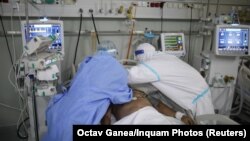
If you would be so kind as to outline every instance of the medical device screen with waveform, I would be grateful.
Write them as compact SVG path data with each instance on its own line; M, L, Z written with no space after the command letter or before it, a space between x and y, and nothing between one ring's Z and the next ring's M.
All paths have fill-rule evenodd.
M168 54L173 54L179 56L184 56L185 54L185 45L184 34L182 33L162 33L161 36L162 48L163 52L170 53Z
M183 47L182 36L166 36L164 41L165 43L165 51L171 50L172 51L184 50L183 49Z

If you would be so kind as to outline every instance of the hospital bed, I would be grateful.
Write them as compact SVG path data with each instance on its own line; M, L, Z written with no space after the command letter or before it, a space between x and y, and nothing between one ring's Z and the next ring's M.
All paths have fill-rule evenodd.
M162 102L176 111L177 111L191 115L190 114L190 113L170 99L166 96L162 94L159 90L149 83L145 84L135 84L130 86L134 89L136 89L142 91L146 94L151 96L154 98L160 99ZM221 124L224 125L226 124L235 125L239 124L228 117L223 115L217 114L211 114L207 115L204 115L196 116L194 119L197 124L202 124L202 125L206 124L213 125L217 125ZM134 65L136 65L137 62L133 60L120 60L120 63L123 64L125 68L129 68ZM116 122L113 116L112 123ZM128 62L126 63L123 62ZM76 70L75 68L74 70ZM75 72L74 73L75 75Z
M190 115L190 113L170 99L166 96L164 95L157 89L152 85L150 84L138 84L134 85L131 85L132 88L135 89L142 91L150 97L156 98L161 100L162 102L176 111L179 111L188 115ZM194 120L196 124L201 125L237 125L239 124L228 117L223 115L217 114L207 114L205 115L200 115L195 117ZM150 101L150 98L149 99Z

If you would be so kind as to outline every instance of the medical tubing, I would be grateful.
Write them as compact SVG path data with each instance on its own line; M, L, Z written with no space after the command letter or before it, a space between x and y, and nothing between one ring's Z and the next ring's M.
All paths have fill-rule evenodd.
M240 114L243 106L244 100L244 96L243 91L241 85L240 88L240 102L238 110L236 113L230 113L231 116L235 116ZM237 109L232 109L231 112L232 112Z
M162 34L163 26L163 10L164 4L167 2L162 2L160 3L161 13L161 32Z
M12 41L13 55L13 60L16 61L16 56L15 43L14 35L12 33L11 37ZM11 30L14 31L13 28L14 30L13 23L14 9L12 9L11 17L10 18Z
M191 54L190 56L191 52L190 54L191 50L191 45L190 47L191 43L191 34L192 30L191 32L192 28L192 9L193 11L192 7L190 7L191 11L190 21L189 34L189 43L188 50L187 55L188 53L188 58L187 62L190 63L191 63L190 60Z
M205 47L205 35L201 36L203 37L202 42L202 48L201 53L204 51Z
M216 9L215 16L218 17L218 12L220 1L221 0L217 0Z
M28 137L27 129L26 131L25 129L26 136L21 135L20 132L21 126L24 125L27 120L29 120L29 117L25 118L19 125L17 131L17 136L21 139L27 139Z
M21 111L21 109L16 108L6 104L2 103L0 103L0 106L14 110Z
M209 14L208 14L210 7L210 0L208 0L207 3L206 15L206 19L207 18Z
M93 10L91 13L91 16L93 23L96 34L97 39L98 43L99 45L100 43L98 33L96 27L95 20L93 14Z
M210 0L208 0L207 5L206 14L206 18L208 18L208 15L210 14L208 14L210 6ZM204 51L205 47L205 38L204 40L205 36L206 35L203 35L202 46L202 50L200 51ZM207 25L207 21L205 21L204 25Z
M0 13L0 18L2 27L4 34L4 35L6 42L7 47L10 58L13 68L13 69L15 73L15 69L13 64L15 64L13 62L12 55L10 51L10 49L7 37L6 33L3 22L1 14Z
M239 110L235 113L231 113L233 114L230 113L231 117L232 116L236 116L239 115L242 109L244 102L244 98L243 89L242 85L246 84L243 82L243 74L242 70L243 71L245 67L243 63L241 63L241 66L238 72L239 75L238 76L239 79L238 80L240 92L240 102L239 106L235 107L231 109L231 112L235 111L237 109Z
M82 24L82 15L83 11L80 7L79 11L80 13L80 24L79 28L77 41L76 46L74 57L74 59L73 63L76 67L76 59L78 48L78 47L80 36Z
M214 33L215 32L211 31L211 40L210 47L210 51L212 51L214 38Z
M38 123L37 118L38 120L37 113L37 107L36 103L37 105L36 101L35 88L36 90L35 85L35 80L36 82L35 78L33 78L32 83L33 83L32 90L33 91L32 96L32 104L33 106L32 107L34 111L33 112L34 123L35 137L35 141L39 141L39 136L38 127Z
M230 115L235 116L240 114L243 106L244 101L244 97L242 85L244 84L243 79L243 75L242 70L243 72L243 67L241 67L240 70L239 76L239 80L240 94L240 103L238 107L239 107L237 112L231 114L230 112ZM235 108L230 111L233 111L237 109L238 108ZM244 65L243 63L242 65Z

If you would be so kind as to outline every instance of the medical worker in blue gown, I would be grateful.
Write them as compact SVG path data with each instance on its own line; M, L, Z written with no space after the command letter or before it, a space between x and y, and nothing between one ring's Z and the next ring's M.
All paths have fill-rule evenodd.
M94 56L85 58L85 59L81 64L79 69L73 80L70 88L68 92L62 94L58 94L53 97L50 102L47 109L46 114L46 118L47 122L48 130L44 137L43 136L43 141L71 141L73 138L73 125L80 124L91 124L98 125L109 107L110 103L117 104L122 104L131 101L132 97L132 90L128 87L127 76L127 72L124 68L109 52L104 50L99 50Z

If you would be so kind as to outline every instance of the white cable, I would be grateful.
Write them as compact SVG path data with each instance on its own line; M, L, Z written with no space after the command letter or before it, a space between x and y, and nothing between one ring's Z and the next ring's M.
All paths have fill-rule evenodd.
M1 106L15 110L20 111L22 110L17 108L1 103L0 103Z
M17 89L15 85L10 78L10 75L13 69L12 67L11 67L8 74L8 79L11 85L16 89Z
M17 89L18 91L19 96L20 96L19 100L20 104L20 107L22 107L20 100L20 98L22 98L21 101L22 100L24 104L23 107L23 108L20 114L19 118L17 122L17 127L18 129L18 125L21 123L19 123L21 118L23 122L25 118L24 117L24 111L26 110L27 104L27 100L25 104L25 100L26 100L20 91L19 86L18 88L18 84L16 83ZM20 73L20 67L18 67L18 71L17 74L15 72L15 76L16 75L18 74L19 77ZM24 123L24 127L27 132L27 129ZM23 56L24 54L24 52L20 58L20 60ZM16 76L16 79L18 77ZM17 79L16 80L16 81L17 82ZM19 63L20 65L20 62Z
M20 14L19 15L20 12L17 13L19 20L20 24L22 20Z
M19 96L19 98L18 99L20 108L22 109L22 105L20 101L20 98L23 99L24 102L24 99L20 93L19 89L17 88L15 84L14 85L10 78L10 74L13 69L12 68L11 66L8 76L8 79L11 84L14 88L18 90L18 92L17 92Z
M13 58L14 62L16 62L16 55L14 43L14 36L12 33L11 38L12 36L12 41L13 55L14 53ZM16 71L16 67L15 64L13 64L10 69L8 76L8 78L12 86L16 89L15 84L14 85L10 78L10 74L12 70L13 67ZM11 25L11 29L13 32L13 16L14 12L12 8L11 18L10 16L11 20L10 18Z
M17 127L17 130L19 125L20 123L21 118L23 122L24 120L24 113L28 104L28 102L27 100L22 110L21 111L19 118L16 125L17 125L16 129ZM24 123L24 127L27 132L27 128Z
M14 62L16 62L16 53L15 48L16 46L15 45L14 34L11 35L12 41L13 55L14 53L13 58ZM12 7L11 21L11 30L14 31L13 22L14 10ZM18 87L17 78L16 72L15 75L14 74L15 78L16 82L15 80L16 89L18 90L19 93L20 91ZM22 107L20 102L20 98L19 101L20 107ZM14 67L14 70L16 70L16 64ZM17 72L18 74L19 72L20 71ZM20 92L19 95L21 95ZM23 97L22 98L24 101ZM20 66L19 69L20 70Z
M8 78L12 86L16 89L17 89L17 92L19 96L19 100L18 98L20 108L22 109L20 110L21 109L17 109L22 112L20 114L16 125L17 127L16 126L17 130L20 123L20 120L24 121L25 111L27 107L28 103L21 91L19 87L17 82L18 78L18 77L20 74L20 60L23 58L24 52L19 59L19 60L16 61L15 43L14 36L12 33L12 45L14 54L14 58L15 64L14 66L11 66L15 68L16 71L16 66L17 62L19 64L18 71L16 72L14 72L15 80L15 85L12 80L11 82L10 76L12 69L9 71ZM12 16L14 15L14 11L12 8L11 23L11 30L14 31L13 24L13 18ZM18 15L20 23L21 22L21 18L19 13ZM27 132L27 128L25 124L24 123L24 128ZM24 105L22 107L22 101ZM11 108L10 106L9 108ZM12 108L13 110L13 107Z
M15 45L14 34L11 34L12 41L13 55L13 59L15 63L16 60L16 56ZM12 7L12 11L10 19L11 25L11 31L14 31L13 26L13 20L14 10Z
M8 75L8 79L12 86L14 87L15 89L18 89L18 87L16 86L16 84L13 83L13 81L10 79L10 75L13 69L13 66L15 69L16 64L19 60L16 61L11 67ZM23 57L24 54L21 55L20 59ZM20 70L20 67L19 67L19 70ZM15 75L17 75L15 74ZM15 73L15 72L14 72ZM16 79L15 80L16 80Z
M24 112L27 106L27 101L26 104L23 105L23 109L22 106L21 102L20 100L24 101L22 102L25 103L25 100L18 86L17 81L17 74L19 75L20 71L20 67L18 67L18 70L16 75L16 72L14 72L15 80L16 83L14 84L10 78L11 70L12 72L12 67L17 68L15 67L18 62L19 61L23 58L24 52L19 59L11 66L8 76L8 78L10 82L15 89L17 89L17 92L19 96L19 105L22 110L21 111L19 118L17 122L17 129L20 121L20 119L24 120L24 116L23 112ZM26 126L25 129L27 130Z

